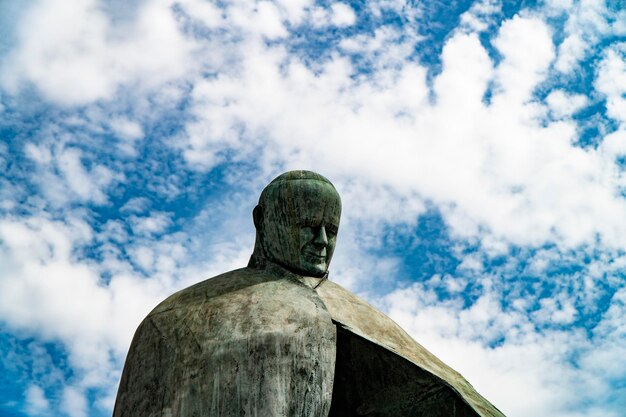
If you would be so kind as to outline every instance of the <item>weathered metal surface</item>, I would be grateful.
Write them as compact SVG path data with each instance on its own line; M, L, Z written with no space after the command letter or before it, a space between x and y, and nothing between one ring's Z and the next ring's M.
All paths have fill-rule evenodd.
M137 330L126 361L114 413L114 417L138 417L175 416L179 417L230 416L328 416L331 398L336 351L336 330L326 309L313 289L288 276L281 276L262 270L244 268L200 283L173 295L152 311Z
M261 266L268 262L275 263L301 275L322 277L326 274L334 251L341 213L341 200L333 185L321 175L307 171L290 171L276 178L264 189L254 210L253 217L257 233L255 246L251 261L251 266Z
M459 374L414 340L398 325L385 315L364 301L335 283L326 280L316 289L334 321L341 324L345 329L411 362L436 377L442 384L450 387L474 410L482 417L503 417L502 413L483 397Z
M407 417L503 417L502 413L476 392L466 380L412 339L392 320L340 286L327 280L328 267L334 250L341 209L340 199L332 184L318 174L305 171L293 171L280 176L266 187L253 214L257 237L249 267L227 273L200 283L174 294L154 309L142 323L135 334L125 365L114 411L114 417L196 417L231 416L348 417L352 416Z
M375 416L380 417L396 417L400 416L425 417L448 416L461 417L474 417L478 416L448 385L442 384L440 379L416 366L411 362L353 333L342 326L338 326L337 343L337 352L333 396L329 417Z

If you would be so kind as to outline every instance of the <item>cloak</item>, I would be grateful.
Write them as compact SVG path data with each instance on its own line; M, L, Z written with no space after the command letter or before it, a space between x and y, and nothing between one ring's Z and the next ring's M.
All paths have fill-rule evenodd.
M476 392L464 378L416 342L391 319L340 286L326 279L299 276L270 262L262 269L248 267L229 272L196 284L172 295L150 312L137 329L126 360L114 410L113 417L207 417L211 416L304 417L329 417L378 416L382 417L461 416L502 417L502 413Z

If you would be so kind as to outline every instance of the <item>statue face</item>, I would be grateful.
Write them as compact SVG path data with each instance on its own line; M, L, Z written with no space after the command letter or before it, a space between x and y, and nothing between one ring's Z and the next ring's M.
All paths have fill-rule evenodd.
M339 221L339 217L327 216L322 215L320 220L311 222L307 220L295 225L299 228L299 237L298 242L300 246L299 255L299 262L296 268L308 275L317 276L323 275L327 272L332 255L335 247ZM307 218L310 216L303 216Z
M257 222L261 244L268 259L281 265L298 274L312 276L322 276L327 272L335 247L341 211L341 204L339 196L331 184L313 179L292 179L267 188L262 197L262 216Z

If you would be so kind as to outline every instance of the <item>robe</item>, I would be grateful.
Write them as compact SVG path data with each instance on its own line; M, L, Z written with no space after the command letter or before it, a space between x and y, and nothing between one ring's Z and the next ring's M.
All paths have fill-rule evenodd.
M137 329L127 356L112 417L340 417L363 416L396 417L503 417L502 413L476 392L466 380L416 342L393 321L370 305L333 282L323 279L300 276L271 263L261 269L248 267L226 273L199 283L172 295L150 312Z

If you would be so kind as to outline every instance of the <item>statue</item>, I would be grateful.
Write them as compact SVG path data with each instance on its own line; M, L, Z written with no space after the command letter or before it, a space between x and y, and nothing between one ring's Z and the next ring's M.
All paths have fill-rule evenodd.
M502 413L476 392L465 379L417 343L393 321L362 300L328 279L328 268L334 251L341 211L340 197L331 183L319 174L307 171L291 171L277 177L263 191L252 215L257 232L254 250L248 266L204 281L176 293L157 306L141 323L133 339L123 371L113 417L208 417L217 416L300 417L402 416L503 417Z

